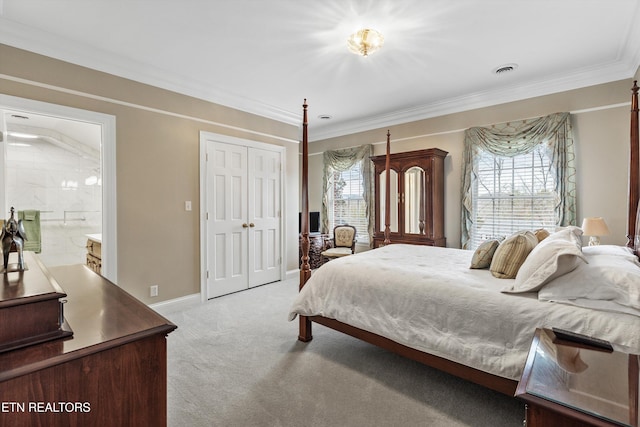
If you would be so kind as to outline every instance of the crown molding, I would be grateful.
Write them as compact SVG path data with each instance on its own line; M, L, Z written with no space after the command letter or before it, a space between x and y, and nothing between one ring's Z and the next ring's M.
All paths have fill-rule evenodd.
M134 59L126 58L17 23L0 17L0 42L12 46L114 75L175 92L301 128L301 119L299 111L288 111L266 103L244 97L222 88L216 88L183 75L176 75L141 63ZM570 75L552 76L524 85L514 85L504 86L497 90L481 91L453 98L443 99L416 107L380 115L337 123L314 125L309 134L310 141L316 141L456 113L595 85L634 77L640 64L640 49L636 40L640 40L640 26L635 26L629 30L627 41L621 48L616 61L598 66L581 69Z
M127 58L90 46L23 25L0 17L0 43L4 44L92 69L210 102L295 126L299 126L301 118L299 112L294 113L263 102L241 96L225 89L212 87L210 84L198 81L184 75L178 75L144 64L133 58Z
M430 118L508 103L596 85L626 79L633 77L638 67L636 63L626 63L621 61L597 67L586 68L569 75L558 76L533 82L527 85L513 85L502 87L498 90L481 91L458 97L446 99L412 108L367 118L361 118L357 120L321 127L317 127L309 133L310 141L317 141L397 125L428 119Z

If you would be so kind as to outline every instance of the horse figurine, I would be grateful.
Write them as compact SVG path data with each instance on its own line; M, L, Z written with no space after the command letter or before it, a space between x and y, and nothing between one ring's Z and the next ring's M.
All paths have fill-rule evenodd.
M0 240L2 243L2 247L4 262L4 268L6 272L8 267L9 254L14 247L18 254L18 270L24 270L25 268L23 254L24 240L28 240L21 220L17 221L14 216L15 210L12 206L10 212L10 218L3 226L2 233L0 236Z

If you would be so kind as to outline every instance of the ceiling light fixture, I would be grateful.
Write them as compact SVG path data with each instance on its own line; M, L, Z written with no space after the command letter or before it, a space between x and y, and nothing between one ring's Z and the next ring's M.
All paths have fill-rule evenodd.
M347 40L347 45L350 51L354 53L365 57L378 51L384 45L384 38L381 33L373 29L366 28L360 30L355 33L351 34Z

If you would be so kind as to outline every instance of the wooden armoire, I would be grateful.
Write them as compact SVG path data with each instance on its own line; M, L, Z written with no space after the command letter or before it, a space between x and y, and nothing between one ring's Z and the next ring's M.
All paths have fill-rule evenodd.
M444 162L448 152L435 148L399 153L390 154L391 185L390 204L390 243L402 243L445 247L446 241L444 233ZM385 218L385 187L386 173L385 169L386 155L371 156L374 165L375 195L375 214L374 247L382 246L384 240Z

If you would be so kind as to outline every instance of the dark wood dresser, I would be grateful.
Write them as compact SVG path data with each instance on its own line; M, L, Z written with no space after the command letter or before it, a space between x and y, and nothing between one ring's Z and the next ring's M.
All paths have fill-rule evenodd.
M83 265L50 268L48 277L66 293L63 315L73 333L71 337L55 339L0 353L0 426L165 426L167 421L167 362L166 337L176 326L112 283ZM5 276L4 287L28 285L31 269L38 268L38 264L27 258L29 269L19 279Z

